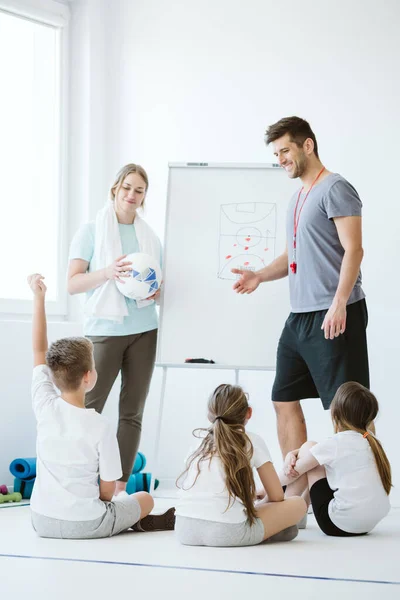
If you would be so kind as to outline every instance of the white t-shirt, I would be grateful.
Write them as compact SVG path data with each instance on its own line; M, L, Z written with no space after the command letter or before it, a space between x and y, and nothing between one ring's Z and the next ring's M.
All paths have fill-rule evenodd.
M373 529L376 525L390 510L389 498L383 487L376 464L373 452L368 441L360 433L350 430L337 433L332 437L311 447L310 451L319 463L325 466L328 484L334 492L334 496L329 505L329 515L333 523L342 530L351 533L365 533Z
M33 408L37 422L37 474L31 500L31 507L34 512L52 518L71 521L84 521L95 520L105 513L105 503L99 499L99 477L105 481L114 481L122 475L118 443L110 423L93 409L78 408L63 400L51 379L49 369L45 364L34 367L32 383L32 396Z
M211 461L200 461L200 473L195 483L198 460L193 462L185 478L181 483L180 497L176 507L176 515L194 518L210 521L228 523L240 523L246 520L247 516L243 504L239 498L235 499L228 509L229 497L227 489L224 469L219 457L214 456ZM262 438L256 434L247 432L253 446L253 455L251 461L251 467L258 468L268 462L272 462L268 448Z

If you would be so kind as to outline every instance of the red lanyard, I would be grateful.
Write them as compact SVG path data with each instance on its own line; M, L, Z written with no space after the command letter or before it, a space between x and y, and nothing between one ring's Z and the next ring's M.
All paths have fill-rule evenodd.
M296 253L297 241L297 233L300 216L304 205L307 199L309 194L313 188L315 184L325 169L325 167L323 167L318 174L306 194L301 205L298 215L297 216L297 211L301 195L303 191L304 187L300 189L294 211L294 223L293 246L293 253L292 251L293 260L290 266L290 268L294 275L297 271Z

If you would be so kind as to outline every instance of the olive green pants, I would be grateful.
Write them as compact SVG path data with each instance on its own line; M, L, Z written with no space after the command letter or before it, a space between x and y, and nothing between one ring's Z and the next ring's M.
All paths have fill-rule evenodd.
M154 366L157 340L157 329L142 333L124 336L88 336L94 346L94 356L98 379L94 389L86 395L86 408L94 408L98 413L102 412L112 387L120 371L121 373L121 387L119 401L119 418L117 435L121 459L122 470L123 474L121 480L126 482L131 474L136 454L139 446L144 408L149 389Z

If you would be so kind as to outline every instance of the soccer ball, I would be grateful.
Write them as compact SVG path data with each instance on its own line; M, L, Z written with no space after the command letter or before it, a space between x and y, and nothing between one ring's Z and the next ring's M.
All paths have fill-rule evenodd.
M121 293L130 298L136 300L143 300L154 294L160 288L162 277L162 272L159 263L150 255L143 253L133 253L126 256L124 260L132 263L130 267L129 277L123 279L125 283L116 282L117 287Z

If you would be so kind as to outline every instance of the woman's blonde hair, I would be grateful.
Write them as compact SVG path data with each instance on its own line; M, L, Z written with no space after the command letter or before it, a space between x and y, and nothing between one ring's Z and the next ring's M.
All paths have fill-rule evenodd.
M110 190L110 200L114 201L126 177L132 173L136 173L138 175L144 180L145 184L145 195L148 191L149 183L148 176L144 168L139 165L132 163L130 163L121 168L117 174L114 182ZM143 208L145 203L144 199L141 208Z
M211 423L211 427L207 429L197 429L192 432L197 437L202 437L196 432L201 432L205 435L198 449L189 457L185 471L178 477L177 486L184 479L193 462L197 460L197 473L194 485L200 473L200 463L206 461L210 462L214 456L218 456L223 465L229 499L227 511L237 496L244 505L249 523L254 523L256 516L254 505L256 494L255 485L252 468L250 463L253 453L253 446L245 431L245 423L249 407L247 397L242 388L228 384L222 384L215 389L208 402L208 418Z
M380 442L368 429L371 425L378 414L379 408L378 402L374 394L362 385L356 382L347 382L340 386L335 395L331 405L331 416L335 428L335 432L346 430L354 430L364 435L368 441L373 452L379 474L384 488L387 494L389 494L392 486L391 471L390 463Z

